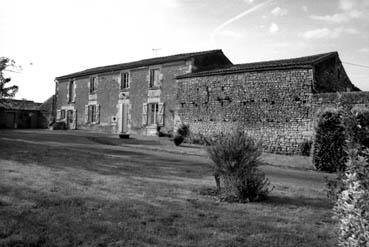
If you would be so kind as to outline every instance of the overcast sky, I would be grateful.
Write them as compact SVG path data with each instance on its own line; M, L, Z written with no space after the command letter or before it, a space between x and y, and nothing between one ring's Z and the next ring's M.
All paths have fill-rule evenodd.
M369 0L208 0L31 0L0 0L0 56L10 57L23 67L21 73L9 73L14 83L21 86L16 98L24 98L41 102L45 100L53 94L55 89L54 81L55 77L92 67L132 61L154 56L152 49L160 48L158 55L164 55L221 48L233 63L255 62L265 60L295 57L333 51L338 51L342 61L369 66ZM369 90L369 68L343 64L354 84L363 90Z

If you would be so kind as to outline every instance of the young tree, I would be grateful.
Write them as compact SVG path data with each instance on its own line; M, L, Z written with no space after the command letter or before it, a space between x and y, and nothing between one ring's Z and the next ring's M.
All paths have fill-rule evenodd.
M10 84L8 84L11 80L10 78L6 78L3 73L6 68L11 67L15 67L15 63L14 60L8 59L10 58L0 57L0 99L3 98L9 98L14 97L14 96L18 90L18 86L14 85L10 86L7 86Z

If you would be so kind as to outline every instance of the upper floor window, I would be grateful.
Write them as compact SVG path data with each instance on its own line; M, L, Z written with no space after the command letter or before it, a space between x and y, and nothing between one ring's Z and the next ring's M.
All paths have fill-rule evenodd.
M159 87L160 85L160 70L158 69L150 69L150 75L149 86L150 88L155 87Z
M68 101L69 103L74 102L75 98L75 81L71 81L69 82L68 91Z
M124 89L126 89L130 87L129 82L129 73L127 72L125 72L121 74L121 90Z
M90 78L90 94L92 94L96 92L97 86L97 78L98 77L94 76Z

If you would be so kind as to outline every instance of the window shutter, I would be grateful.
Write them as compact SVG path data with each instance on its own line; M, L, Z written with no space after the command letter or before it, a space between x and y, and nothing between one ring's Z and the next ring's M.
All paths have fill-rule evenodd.
M87 82L88 86L88 90L90 94L91 92L91 82L92 78L90 76L90 79L88 83Z
M158 126L164 126L164 103L158 103L158 117L157 115L158 119L157 122Z
M127 73L128 79L127 77L128 88L130 88L131 84L131 73L129 72Z
M88 123L90 118L90 114L89 107L88 105L85 105L85 123Z
M73 93L73 97L72 102L75 102L76 96L76 89L77 85L75 81L73 84L73 89L72 87Z
M77 129L77 112L75 109L73 113L75 114L73 114L74 118L74 120L73 129Z
M151 74L151 70L149 70L147 74L146 79L147 83L149 86L150 88L150 80Z
M60 120L61 116L61 110L57 110L57 117L56 115L57 120Z
M100 104L97 104L96 107L96 123L100 123Z
M142 120L142 124L143 126L147 125L147 103L143 103L143 107Z
M70 100L70 83L68 83L68 87L67 96L67 101L69 104Z

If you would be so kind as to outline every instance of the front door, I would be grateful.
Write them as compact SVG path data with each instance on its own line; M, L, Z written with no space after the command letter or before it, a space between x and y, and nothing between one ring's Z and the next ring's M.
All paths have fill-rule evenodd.
M121 133L128 133L129 131L128 125L129 111L129 104L122 104L122 115L121 122L122 120L121 125Z
M67 129L74 129L74 111L72 110L68 110L67 113L66 125Z

